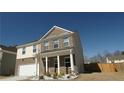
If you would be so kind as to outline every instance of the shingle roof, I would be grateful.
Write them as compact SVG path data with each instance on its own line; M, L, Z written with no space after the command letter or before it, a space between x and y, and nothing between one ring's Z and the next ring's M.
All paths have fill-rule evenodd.
M4 50L15 52L17 51L16 46L10 46L0 45L0 48Z
M23 44L17 46L17 48L22 47L24 47L28 45L34 45L32 44L37 43L38 40L34 40L34 41L27 42Z

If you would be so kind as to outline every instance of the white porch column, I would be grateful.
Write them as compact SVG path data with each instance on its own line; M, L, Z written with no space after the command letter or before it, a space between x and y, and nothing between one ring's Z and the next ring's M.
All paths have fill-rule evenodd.
M39 76L39 64L37 58L35 58L36 68L36 76Z
M36 70L36 77L37 75L37 58L35 58Z
M74 62L73 57L72 50L70 50L70 61L71 67L71 71L74 71Z
M57 57L57 62L58 66L57 64L58 68L58 74L60 74L60 63L59 54Z
M46 57L46 74L48 71L48 57Z

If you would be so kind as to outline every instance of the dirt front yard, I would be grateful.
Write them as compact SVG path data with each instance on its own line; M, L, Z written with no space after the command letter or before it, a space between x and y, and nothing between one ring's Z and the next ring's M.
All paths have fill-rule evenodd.
M108 73L86 73L80 74L78 78L74 79L74 81L124 81L124 72L112 72ZM12 76L8 77L0 76L0 81L9 81L24 80L29 80L24 78L26 77L20 77Z
M82 74L81 73L77 79L74 80L81 81L124 81L124 72L113 72L115 73L111 72L109 73L90 73L86 74L88 73Z
M8 77L3 76L0 76L0 79L4 79Z

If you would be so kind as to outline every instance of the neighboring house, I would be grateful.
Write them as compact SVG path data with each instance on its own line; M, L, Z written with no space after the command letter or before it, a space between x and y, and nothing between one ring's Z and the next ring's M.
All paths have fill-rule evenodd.
M0 45L0 75L14 75L15 70L16 58L16 50L17 52L16 47L9 47L2 45Z
M74 32L61 28L57 26L53 26L42 38L36 41L22 45L17 46L17 54L16 71L16 75L23 76L32 76L45 74L49 72L50 74L56 73L60 74L61 73L70 73L73 71L78 72L80 73L84 71L83 62L84 64L83 52L79 36L76 32Z
M124 61L124 55L117 55L115 56L107 57L106 60L107 63L123 63Z

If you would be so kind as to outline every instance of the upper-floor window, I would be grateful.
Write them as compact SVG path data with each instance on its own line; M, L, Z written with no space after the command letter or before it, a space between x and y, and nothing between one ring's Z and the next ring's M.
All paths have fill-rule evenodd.
M67 36L65 39L64 37L64 41L63 44L64 42L64 47L68 47L69 45L69 38Z
M49 47L49 43L50 42L46 41L45 40L44 45L45 50L47 50Z
M33 53L36 53L36 45L33 45Z
M53 48L59 48L59 40L54 40L53 43Z
M26 52L26 48L24 46L22 49L22 54L24 55Z

